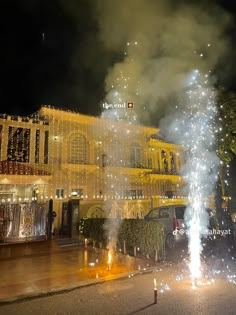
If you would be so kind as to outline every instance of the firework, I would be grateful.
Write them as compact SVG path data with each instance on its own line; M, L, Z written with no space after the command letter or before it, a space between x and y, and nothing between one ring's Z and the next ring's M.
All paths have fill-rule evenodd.
M189 247L190 261L189 265L193 286L196 286L196 280L201 277L201 259L202 245L201 241L208 226L208 215L205 210L208 197L212 192L217 176L218 160L214 152L213 146L215 139L215 133L214 120L217 112L215 104L215 94L208 80L208 75L202 76L197 69L192 73L189 85L192 88L187 90L187 107L184 112L182 120L179 120L177 130L181 131L181 144L187 149L187 161L185 169L185 175L189 190L189 205L186 212L185 218L187 226L187 234L189 241Z

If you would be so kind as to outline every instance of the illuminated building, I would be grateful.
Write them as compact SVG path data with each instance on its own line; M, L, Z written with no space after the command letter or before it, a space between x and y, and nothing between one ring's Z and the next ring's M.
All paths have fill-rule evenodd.
M123 122L109 120L56 109L49 106L42 106L39 112L28 118L5 115L1 115L0 120L1 141L0 152L1 161L0 178L1 191L0 202L5 203L29 202L33 201L45 202L52 198L54 209L57 213L55 221L55 227L60 227L61 221L62 203L72 198L80 198L80 217L101 217L106 216L105 205L109 205L114 210L111 215L123 218L142 218L150 208L164 203L185 202L184 193L185 184L183 179L180 175L180 171L184 158L184 152L183 147L168 143L158 138L158 128L127 124ZM24 168L24 173L19 172L19 167Z

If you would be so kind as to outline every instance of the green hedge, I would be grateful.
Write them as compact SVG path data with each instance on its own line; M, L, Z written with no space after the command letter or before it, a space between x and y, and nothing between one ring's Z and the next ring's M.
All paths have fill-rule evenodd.
M114 225L119 224L119 229L117 239L117 246L123 249L123 242L126 241L126 247L128 251L132 251L135 246L139 248L139 252L144 255L154 256L156 251L158 252L158 257L163 256L164 252L164 240L163 227L158 222L152 221L147 221L140 219L123 219L125 220L114 221ZM102 242L105 247L108 243L105 229L104 230L105 219L85 219L80 221L80 233L84 235L87 238L97 242ZM110 225L112 222L110 219Z
M104 231L103 226L105 222L105 219L84 219L80 221L80 229L81 234L83 234L85 238L91 239L95 241L105 243L106 241L106 239Z

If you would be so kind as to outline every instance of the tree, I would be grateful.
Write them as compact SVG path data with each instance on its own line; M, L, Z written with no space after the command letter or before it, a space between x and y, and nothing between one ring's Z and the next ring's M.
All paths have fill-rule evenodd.
M233 159L236 154L236 95L232 93L231 94L220 91L217 102L218 106L218 114L216 124L217 141L216 152L220 160L219 179L216 191L216 207L219 221L222 222L222 209L228 208L228 199L229 175L230 177L229 171L230 163Z

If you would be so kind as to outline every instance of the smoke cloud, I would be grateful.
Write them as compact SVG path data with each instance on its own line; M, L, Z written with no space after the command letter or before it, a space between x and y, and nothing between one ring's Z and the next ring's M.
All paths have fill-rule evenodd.
M105 80L106 100L111 103L134 102L138 121L145 124L154 124L174 110L175 105L185 90L187 83L187 76L190 71L197 68L203 73L214 70L219 60L226 54L228 45L225 35L225 31L231 22L230 16L219 7L215 5L211 1L206 4L177 1L133 0L108 1L104 0L97 0L95 8L95 12L99 25L99 36L105 48L112 52L117 52L121 54L121 61L117 62L109 69Z
M189 240L190 270L193 279L200 277L201 273L201 257L203 232L207 229L208 217L205 209L208 196L211 194L217 177L218 161L213 149L215 137L214 120L216 112L215 101L215 94L212 88L214 84L214 73L219 61L227 54L228 44L225 33L231 22L230 16L210 1L205 4L200 2L196 5L192 2L164 0L160 1L150 0L134 0L114 2L103 0L98 1L95 9L100 29L99 36L107 50L121 53L123 57L108 70L105 82L106 95L105 100L112 104L133 102L135 113L131 113L139 123L148 124L155 124L159 121L164 128L164 133L169 140L182 144L189 154L183 171L188 185L189 194L188 198L190 204L187 208L186 219ZM109 112L109 118L114 112L114 118L121 120L127 117L126 110L123 115L116 110Z

